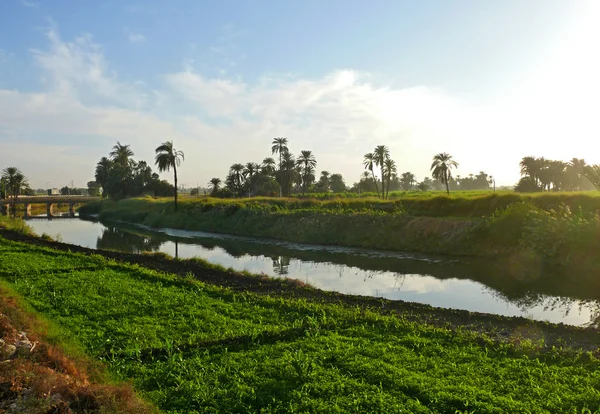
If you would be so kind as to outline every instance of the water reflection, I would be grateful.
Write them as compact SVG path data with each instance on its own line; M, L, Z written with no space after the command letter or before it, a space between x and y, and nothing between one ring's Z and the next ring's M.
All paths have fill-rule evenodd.
M97 249L114 250L131 253L152 252L158 252L164 241L153 237L127 232L126 232L114 227L108 227L103 229L101 236L97 238L96 247Z
M280 276L286 275L289 273L290 257L282 256L275 256L277 257L272 257L273 267L273 269L274 273Z
M161 251L181 258L198 257L226 267L274 276L299 279L326 290L412 301L448 308L455 308L513 316L527 316L535 319L574 324L597 324L600 319L600 281L593 277L588 280L578 279L576 284L568 274L554 271L550 277L550 269L537 269L536 275L544 274L544 278L527 276L519 279L510 274L512 267L505 262L485 260L458 260L441 257L325 246L310 246L291 243L197 232L170 230L159 232L133 227L114 226L106 227L101 224L79 220L37 221L29 222L37 233L60 234L63 241L95 248L118 250L133 253Z

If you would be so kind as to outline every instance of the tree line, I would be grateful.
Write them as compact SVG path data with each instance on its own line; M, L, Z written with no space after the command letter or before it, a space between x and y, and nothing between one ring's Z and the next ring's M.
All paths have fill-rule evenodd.
M261 163L249 162L244 164L236 163L231 166L224 181L216 177L211 179L208 184L212 196L220 197L265 196L278 196L289 197L292 193L325 192L333 191L338 194L347 190L342 174L332 174L328 171L321 171L319 179L316 179L316 171L317 161L311 150L302 150L296 158L288 148L288 139L284 137L277 137L272 140L271 155L278 158L266 157Z
M521 159L520 165L521 178L515 188L515 191L522 192L563 191L585 191L600 188L600 166L596 165L588 165L584 159L574 158L568 162L546 159L543 157L537 158L532 156L528 156Z
M160 180L158 174L153 171L146 161L137 161L133 159L134 154L129 145L124 145L119 142L114 146L108 157L102 157L95 167L95 179L102 190L102 196L118 199L148 194L155 196L173 196L175 201L175 209L177 209L177 185L178 179L177 170L184 158L184 152L175 149L172 141L166 141L156 148L155 164L160 172L173 170L174 176L174 186L164 180Z

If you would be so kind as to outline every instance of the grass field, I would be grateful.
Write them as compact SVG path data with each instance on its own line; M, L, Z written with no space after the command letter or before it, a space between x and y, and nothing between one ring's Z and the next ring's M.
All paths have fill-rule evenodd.
M234 291L196 281L191 277L181 278L111 261L99 256L84 256L0 239L0 276L4 283L24 297L36 310L72 333L73 338L94 358L105 362L118 379L132 379L135 388L165 412L245 412L434 413L538 413L545 412L578 414L600 410L600 361L591 353L572 349L544 348L542 343L523 339L494 342L483 335L461 330L456 332L410 322L397 315L385 315L378 311L344 305Z
M481 191L465 191L448 194L437 192L407 192L397 193L391 200L383 200L373 197L350 198L342 195L319 198L319 194L314 194L318 198L307 197L280 198L260 197L233 199L221 199L209 197L184 197L179 201L183 209L200 209L204 211L215 208L266 210L280 212L301 210L333 212L362 211L392 213L403 211L415 216L476 218L490 215L498 210L519 202L527 202L543 210L557 209L562 203L574 211L579 210L588 213L596 213L600 211L600 192L520 193L505 191L501 192ZM150 207L166 212L173 212L173 198L153 198L148 197L119 201L105 200L89 203L79 208L82 214L93 214L112 209L140 209L147 212Z

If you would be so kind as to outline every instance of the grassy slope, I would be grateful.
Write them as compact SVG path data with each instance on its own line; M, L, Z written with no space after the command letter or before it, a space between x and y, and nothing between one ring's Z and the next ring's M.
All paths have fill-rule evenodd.
M110 261L99 256L86 256L0 240L0 276L31 303L34 308L69 330L93 357L107 362L111 371L121 378L134 378L134 386L162 409L169 412L355 412L480 412L546 412L581 413L584 408L600 410L600 363L591 353L555 349L543 352L532 342L495 343L477 334L413 324L398 317L347 306L237 292Z
M81 350L68 341L69 335L31 310L9 289L0 285L0 349L4 350L6 346L17 346L15 355L7 360L4 354L0 366L0 412L24 412L31 413L76 412L127 413L137 414L152 413L158 411L136 396L130 384L113 384L106 374L105 369L85 356ZM33 346L29 349L18 345L22 339L21 332L26 332L26 338Z
M106 200L84 206L80 209L81 215L97 213L102 221L121 221L144 224L153 227L166 227L190 230L200 230L248 236L263 237L315 244L326 244L379 249L480 256L520 255L527 249L526 260L541 258L572 266L582 259L594 269L600 259L595 248L600 225L597 213L600 209L600 197L595 193L558 193L538 194L494 193L469 195L435 196L408 194L403 198L386 201L374 199L342 199L330 200L259 198L228 200L209 198L183 198L178 212L174 212L172 200L167 198L156 199L144 198L116 201ZM564 205L577 217L553 213ZM566 229L573 238L565 243L559 236ZM540 212L546 215L531 219L534 212ZM585 237L577 237L578 228L585 232ZM565 228L559 228L553 224L553 220Z

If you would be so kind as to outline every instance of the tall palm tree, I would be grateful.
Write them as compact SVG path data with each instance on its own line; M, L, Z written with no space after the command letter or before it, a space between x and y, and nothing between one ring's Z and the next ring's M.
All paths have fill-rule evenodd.
M292 180L294 173L294 169L296 166L296 162L294 156L288 150L283 154L281 167L278 173L280 183L283 195L289 196Z
M389 198L389 194L391 179L393 175L397 173L397 169L396 162L392 160L388 155L384 161L384 164L382 170L386 172L387 184L386 189L387 189L386 193L385 198Z
M279 154L279 170L282 171L283 154L290 153L287 146L288 142L287 138L283 137L278 137L273 139L272 144L272 154ZM282 188L283 186L280 182L280 197L282 194Z
M452 159L452 156L445 152L437 154L433 157L433 161L430 169L432 172L432 177L437 180L445 184L447 190L447 194L449 194L449 182L452 177L451 173L451 169L457 167L459 165L456 161Z
M380 197L377 181L374 174L375 160L375 155L372 153L368 153L364 155L364 157L363 164L365 169L371 172L373 180L375 184L376 189L378 198Z
M100 185L102 189L102 197L104 198L107 196L106 187L110 170L113 164L111 160L106 157L102 157L96 166L95 173L95 179Z
M4 183L8 195L10 195L16 201L22 190L28 187L28 180L21 171L21 170L16 167L6 167L2 172L2 176L1 178Z
M235 187L236 195L240 195L245 178L244 171L244 165L238 163L234 163L230 168L230 174L232 178Z
M211 196L216 194L219 190L221 182L221 179L215 177L210 180L208 184L211 189Z
M256 180L256 176L260 173L260 166L256 163L248 162L245 167L243 174L247 178L248 190L248 196L250 197L252 192L254 191L254 184Z
M385 187L385 179L386 175L385 166L385 161L390 155L388 147L384 145L378 145L373 152L375 165L380 168L382 184L382 198L385 198L386 194Z
M297 159L297 163L302 167L302 172L301 170L303 185L303 193L306 193L307 188L311 181L311 176L313 176L314 170L316 168L317 162L314 156L311 151L307 150L303 150L300 155Z
M169 171L173 167L174 175L174 196L175 212L178 208L178 183L177 168L184 159L184 154L182 151L174 149L173 141L166 141L156 148L155 153L156 153L155 162L158 168L159 172Z
M133 161L131 158L134 154L132 150L130 149L130 145L123 145L118 141L116 145L115 145L110 153L111 160L120 165L124 168L128 168L132 165Z

